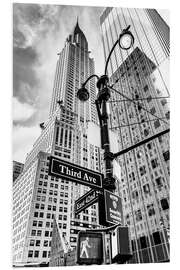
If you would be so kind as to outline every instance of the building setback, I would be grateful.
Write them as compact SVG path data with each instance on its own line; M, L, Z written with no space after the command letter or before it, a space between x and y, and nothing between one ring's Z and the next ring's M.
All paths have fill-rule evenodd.
M65 45L60 53L57 63L49 116L48 120L40 125L42 131L40 136L35 142L32 150L27 154L23 174L14 182L13 191L13 264L16 265L48 263L50 255L52 230L53 226L53 218L56 216L59 228L66 240L72 247L76 247L76 240L78 231L87 228L96 228L98 223L97 206L93 205L75 217L74 213L74 201L91 188L48 175L49 156L53 155L62 159L96 171L101 171L103 161L101 157L99 148L87 142L87 121L97 122L96 108L94 103L96 94L95 89L95 82L93 78L87 85L90 95L90 99L86 104L82 103L76 98L76 94L81 85L90 75L94 74L94 60L89 56L88 45L86 38L77 21L75 28L65 41Z
M168 81L169 43L169 28L160 16L156 10L142 9L110 8L106 8L100 18L105 58L106 60L109 52L122 30L131 24L130 29L135 39L134 47L127 51L121 49L117 46L112 55L109 65L108 72L113 88L111 92L110 109L110 128L118 132L120 149L125 149L159 132L169 128L169 111L168 100L169 96ZM169 243L168 239L169 223L169 134L166 134L123 155L118 158L121 168L121 180L119 186L120 193L123 200L123 210L125 223L129 224L131 231L132 245L134 255L130 263L151 262L160 262L169 260Z
M16 161L13 161L13 183L17 178L22 172L24 167L24 164Z

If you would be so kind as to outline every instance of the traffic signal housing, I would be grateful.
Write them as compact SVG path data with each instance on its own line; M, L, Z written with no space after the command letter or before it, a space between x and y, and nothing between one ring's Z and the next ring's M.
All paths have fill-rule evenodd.
M127 226L119 226L112 232L111 236L112 244L112 262L115 263L124 263L129 260L133 256L131 242L130 234L129 229Z
M102 264L103 262L103 236L101 232L91 232L81 231L78 233L77 248L77 263L80 264L88 264L86 265L95 264Z

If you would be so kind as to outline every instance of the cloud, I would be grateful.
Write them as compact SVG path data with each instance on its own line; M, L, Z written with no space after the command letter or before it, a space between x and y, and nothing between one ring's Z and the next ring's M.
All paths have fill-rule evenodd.
M36 110L33 107L26 103L21 103L16 99L18 98L13 97L13 120L16 121L24 121L28 119L34 114Z
M34 143L40 134L41 132L39 127L37 126L31 127L27 127L15 126L13 129L13 160L19 161L24 163L27 153L31 151Z

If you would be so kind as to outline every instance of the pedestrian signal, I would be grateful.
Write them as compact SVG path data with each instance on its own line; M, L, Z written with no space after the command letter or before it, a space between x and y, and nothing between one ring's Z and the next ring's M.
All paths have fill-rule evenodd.
M111 236L112 246L112 262L115 263L124 263L130 259L131 259L133 255L132 250L130 234L129 229L127 226L118 226L113 232Z
M101 264L103 261L103 242L102 233L100 232L91 232L81 231L78 233L77 250L77 263L80 264Z

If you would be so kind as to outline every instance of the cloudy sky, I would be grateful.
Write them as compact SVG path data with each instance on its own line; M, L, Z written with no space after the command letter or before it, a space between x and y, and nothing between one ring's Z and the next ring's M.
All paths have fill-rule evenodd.
M104 65L102 44L100 34L99 17L104 7L99 7L95 8L91 7L66 6L29 4L14 4L13 7L13 159L19 161L24 162L26 154L30 151L34 142L40 133L39 123L46 121L49 111L51 97L52 93L56 62L58 58L57 54L64 46L65 39L72 31L78 17L79 24L87 38L91 52L91 56L98 60L96 63L96 73L101 74Z
M13 4L13 160L24 162L27 153L32 149L32 145L40 134L39 123L46 121L49 113L50 103L52 93L56 62L58 58L57 54L64 46L65 39L72 31L76 23L78 17L79 24L87 38L91 52L91 56L95 58L95 65L96 73L100 75L104 68L103 50L102 46L100 30L99 18L104 8L100 7L67 6L63 5L54 5L24 4L21 3L17 4ZM168 20L168 12L163 10L161 14Z

